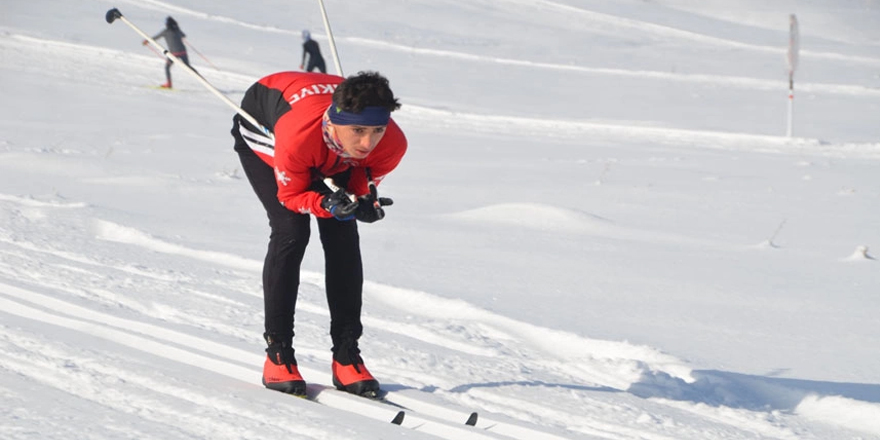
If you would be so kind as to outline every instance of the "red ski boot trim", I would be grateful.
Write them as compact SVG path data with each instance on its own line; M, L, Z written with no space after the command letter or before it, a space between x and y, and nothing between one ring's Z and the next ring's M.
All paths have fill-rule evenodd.
M262 382L265 387L290 394L301 395L305 395L306 391L306 384L298 370L297 366L293 364L288 365L284 364L275 364L267 355L264 366Z
M377 395L379 388L379 382L372 376L363 363L356 365L343 365L334 360L332 364L333 382L337 389L360 395L371 397Z

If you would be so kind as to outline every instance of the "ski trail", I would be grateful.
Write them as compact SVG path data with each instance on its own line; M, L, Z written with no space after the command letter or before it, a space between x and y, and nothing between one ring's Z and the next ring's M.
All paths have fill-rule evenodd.
M628 343L588 339L564 332L539 327L494 314L459 300L445 299L422 292L365 282L365 288L372 297L403 313L422 317L421 327L432 326L432 320L443 321L452 319L467 328L478 324L481 331L488 327L491 337L485 337L485 341L512 341L496 349L508 349L514 344L521 353L510 358L536 358L544 361L535 361L533 365L546 365L548 369L564 372L571 376L567 379L582 383L588 382L624 391L655 368L689 381L690 370L679 360L649 347L632 345ZM461 339L472 342L480 339L480 334L467 334ZM522 353L525 344L538 355Z
M486 400L506 413L517 412L522 412L524 416L535 417L552 424L556 424L572 418L579 419L577 425L569 425L569 429L584 434L607 439L635 439L658 440L675 440L676 437L660 434L605 421L611 419L601 418L593 418L589 419L579 418L574 414L559 410L550 410L546 407L526 399L501 396L488 392L477 392L476 396ZM591 412L598 410L620 410L621 408L615 406L603 408L591 408Z
M136 229L101 220L95 220L96 238L108 241L133 245L145 248L160 253L183 256L231 268L257 272L262 272L262 262L243 258L230 254L218 252L191 250L185 247L162 241L154 238Z
M179 277L146 271L135 266L129 265L118 265L111 263L96 260L87 256L81 254L62 251L60 250L50 249L17 239L13 239L7 236L0 235L0 243L4 243L15 246L21 249L28 251L56 257L85 265L112 269L121 272L167 282L174 281L182 281ZM83 269L64 266L65 268L86 273Z
M352 43L378 49L393 50L422 55L451 58L475 62L485 62L520 67L573 72L587 74L626 78L652 79L660 81L741 88L745 90L776 91L780 90L780 84L778 80L707 74L695 74L615 68L602 68L538 62L469 54L445 50L412 47L357 37L347 37ZM40 39L22 35L12 34L7 37L0 37L0 44L7 38L13 41L32 46L32 50L52 51L54 55L79 59L79 55L90 53L101 57L100 62L112 62L117 69L119 58L129 58L138 61L139 71L155 65L155 58L147 55L136 55L114 50L79 44ZM871 98L880 97L880 89L858 85L803 82L798 82L798 91L808 93L845 95ZM255 79L252 75L240 74L232 72L213 72L212 79L221 78L238 82L242 87L250 84Z
M159 12L163 14L170 13L177 15L188 16L220 23L233 25L245 28L293 36L300 36L301 31L296 31L270 26L253 24L233 18L207 13L161 1L153 0L120 0L115 3L131 5L141 9L145 9Z
M38 306L77 320L84 320L90 324L86 326L94 335L101 326L136 333L141 337L164 342L144 345L137 339L115 337L114 342L134 344L139 348L144 347L150 353L175 358L184 348L192 355L186 363L195 366L218 357L233 367L233 376L244 381L249 374L257 382L258 370L249 370L247 366L261 365L262 356L257 349L252 351L238 349L189 334L155 325L121 318L55 299L49 296L4 285L1 290L18 301L28 301ZM237 266L242 261L223 257L211 252L202 252L170 245L131 228L120 228L109 222L97 221L98 227L94 228L98 234L96 238L129 245L215 264ZM462 362L469 368L486 369L468 357L495 359L494 349L488 352L472 342L490 339L480 334L488 334L494 339L506 331L492 328L497 326L482 324L476 326L477 333L451 334L444 332L442 323L438 329L429 325L407 336L427 343L440 345L463 353ZM420 378L424 383L449 389L463 386L459 378L427 374ZM378 358L374 368L378 373L391 377L413 378L405 374L407 368L400 368L404 376L397 376L399 370L389 370L386 366L395 364L394 359ZM327 372L309 366L310 362L301 363L301 370L308 379L324 377ZM377 319L383 327L395 328L400 321L383 317ZM302 353L321 358L323 351L305 348ZM517 344L516 335L507 335L496 339ZM447 313L435 304L430 308L441 316ZM55 287L59 284L43 278L39 283ZM369 289L383 290L386 286L370 284ZM525 416L525 420L540 422L541 417ZM140 308L140 313L152 316L151 309ZM307 279L321 279L320 274L307 274ZM525 368L515 360L511 366L515 369ZM462 393L446 392L455 399ZM539 335L535 337L553 338L553 335ZM509 322L509 327L519 327L515 322ZM491 422L492 418L483 417L484 421ZM472 343L473 348L463 348ZM626 438L617 436L602 438ZM163 350L167 346L174 350ZM225 371L215 369L219 374ZM473 307L464 303L465 308ZM463 305L453 305L455 309ZM52 322L70 322L56 320Z
M503 0L503 2L531 7L545 7L554 9L563 14L575 14L581 16L588 22L607 25L622 30L618 33L626 34L630 31L636 31L649 34L653 36L673 38L700 43L718 46L751 50L751 51L784 55L788 49L782 46L771 46L751 44L738 41L680 29L636 19L627 18L605 13L593 11L582 7L569 5L549 0ZM836 53L801 50L800 55L812 58L880 65L880 58L847 55Z
M84 208L88 206L87 204L80 202L67 202L56 200L42 201L32 198L27 198L4 194L0 193L0 201L12 202L18 205L23 206L39 208L47 208L70 209Z
M463 320L494 324L510 332L515 331L514 336L520 340L531 340L534 348L556 355L570 350L570 344L575 343L591 356L612 359L625 358L649 363L676 364L677 360L645 347L628 346L624 344L601 341L584 342L576 336L528 325L483 311L464 302L437 298L422 292L394 288L367 281L364 288L376 299L396 308L412 311L420 310L419 304L433 304L431 316L440 319L451 315ZM261 269L261 262L236 258L227 254L189 249L158 240L132 228L123 227L106 221L98 221L97 238L141 247L152 251L182 256L235 268L250 269L258 273ZM367 315L365 321L374 320L378 328L388 329L392 332L472 355L491 356L495 351L468 346L474 341L465 337L458 343L435 332L420 330L406 332L416 326L401 325ZM630 379L621 381L616 370L602 372L590 369L588 377L597 376L598 383L624 390L646 372L636 364L622 368L631 372ZM321 274L304 271L304 281L323 278ZM556 342L547 345L548 340ZM424 328L423 322L419 327Z
M152 325L142 324L72 305L45 295L0 283L0 293L14 298L80 318L78 319L52 314L6 299L0 298L3 311L29 319L53 324L105 339L123 345L136 348L147 353L249 383L259 383L260 373L255 369L224 362L220 362L189 350L159 343L151 339L120 331L107 332L107 327L126 328L161 339L173 338L180 347L200 347L204 350L212 350L221 355L230 350L237 356L245 353L198 338ZM256 356L258 365L263 357ZM255 356L252 352L247 356Z
M829 143L818 139L792 138L765 135L658 127L636 126L631 124L547 119L456 112L409 104L394 116L396 120L438 130L458 129L481 133L493 133L504 132L512 135L531 136L552 134L558 137L570 139L590 138L599 141L621 141L728 150L744 150L778 154L810 154L827 157L855 157L875 160L880 158L880 143ZM94 74L85 74L89 77L95 77L102 63L111 63L116 70L124 60L128 60L135 70L142 71L142 67L154 62L148 56L133 55L113 50L13 35L6 37L0 36L0 51L7 47L21 47L21 56L36 57L42 52L49 57L76 57L89 53L95 58L95 63L88 63L85 68L95 70ZM814 85L816 92L836 93L844 91L880 97L880 89L869 89L857 92L858 86L832 85ZM222 87L244 88L254 79L250 76L224 72ZM80 52L69 54L60 48L76 45ZM131 76L120 76L120 81L131 82ZM811 88L810 84L798 85L803 91ZM718 83L729 85L724 79L715 77Z
M16 299L13 301L0 296L0 307L5 313L67 329L129 347L148 354L252 384L258 382L259 372L258 368L246 368L238 364L256 356L186 334L81 308L35 292L0 283L0 294ZM68 380L70 375L50 376L50 380L42 380L49 385L75 395L82 396L118 410L133 407L134 411L152 409L154 416L146 418L157 422L176 413L165 404L149 397L139 397L135 404L123 393L120 398L128 405L94 395L101 385L91 383L83 386L76 381ZM135 374L118 374L114 368L106 367L99 372L86 372L86 377L102 376L107 380L121 379L129 389L133 386L149 390L153 394L164 394L196 404L209 404L213 411L229 411L240 417L242 414L223 405L218 405L208 396L192 396L189 391L184 392L175 387L140 378ZM605 422L592 422L590 429L581 427L578 431L598 438L613 439L644 438L664 440L668 437L628 429ZM558 440L560 437L494 421L490 418L483 417L486 430L515 438ZM18 362L4 361L4 368L23 373L33 371L31 357ZM301 371L310 383L325 373L310 368L301 367ZM547 418L525 415L524 420L534 423L547 423ZM76 361L76 357L59 355L58 358L69 364ZM537 404L539 414L553 411ZM193 422L194 429L201 431L202 425ZM490 438L476 434L466 438ZM34 306L27 306L17 301L30 302ZM35 308L48 308L52 313ZM259 365L258 361L250 361L251 365ZM228 439L241 434L239 430ZM368 411L363 405L358 411ZM519 405L521 411L528 405ZM336 399L335 394L326 398ZM523 432L532 434L523 437ZM374 417L381 419L384 414ZM205 353L195 353L194 349ZM421 429L417 424L413 429ZM426 432L434 431L426 427ZM76 371L85 369L79 366Z
M768 418L767 412L725 407L717 411L686 400L663 400L662 396L695 393L697 403L705 396L732 395L747 399L755 386L705 382L706 389L688 385L690 370L681 361L650 348L618 342L595 340L526 324L488 312L460 300L448 300L425 293L367 281L364 293L385 305L380 314L366 313L369 327L377 326L375 331L396 334L397 338L371 338L370 345L384 356L370 356L373 371L403 387L395 393L414 398L417 405L436 405L449 408L471 408L499 414L481 418L487 423L508 417L514 422L493 424L494 432L519 438L536 438L516 434L515 422L548 428L561 423L570 434L609 439L642 438L698 438L680 431L664 433L662 420L688 416L735 436L751 433L757 437L786 439L790 418ZM0 283L0 306L14 314L73 329L151 354L196 368L211 364L209 371L251 384L259 382L259 368L264 356L247 330L259 324L245 325L235 337L248 340L247 346L237 347L194 334L207 326L198 320L180 320L184 327L169 328L164 322L161 300L150 307L135 308L131 318L123 318L47 295ZM135 247L168 256L258 273L258 262L219 253L192 249L159 240L134 228L122 227L111 222L86 219L98 241ZM326 348L302 347L301 370L308 380L325 379ZM309 272L303 278L305 297L321 292L322 274ZM72 290L53 278L53 272L46 272L30 281L53 289ZM633 413L621 399L652 414L646 424L625 428L644 415ZM84 273L98 289L114 293L100 272ZM443 359L431 360L420 344L443 347L448 352ZM72 256L49 248L46 254L27 244L20 258L39 255ZM813 419L829 418L826 406L805 403ZM650 390L639 395L661 397L647 400L626 392L630 389ZM429 365L442 362L431 374L413 366ZM306 313L299 321L309 333L311 324ZM144 276L158 291L164 281ZM535 393L539 396L519 404L517 398ZM119 249L95 248L99 251L127 255ZM603 395L615 394L614 403L606 403ZM488 377L504 378L497 382L485 382ZM649 391L658 385L668 391ZM216 307L204 312L216 315ZM317 311L322 308L312 304L308 307ZM142 269L147 275L156 269ZM584 407L590 410L578 417Z
M625 78L652 79L662 81L730 87L747 90L780 91L780 80L723 75L682 73L646 70L592 67L551 63L467 54L445 50L412 47L354 37L348 38L362 45L379 49L390 49L415 54L443 57L476 62L482 62L529 68L571 72ZM880 89L858 85L798 82L798 91L810 93L825 93L866 97L880 97Z
M217 395L197 394L191 387L183 390L126 370L124 359L116 359L110 362L85 358L71 353L60 352L53 346L43 342L15 340L14 336L6 335L7 339L19 346L30 345L40 355L6 355L1 360L3 368L83 399L92 401L122 413L133 413L142 418L166 425L172 430L182 430L184 435L173 437L186 438L209 435L213 438L241 438L251 436L253 431L268 421L265 416L238 405L233 406L228 401L218 402ZM104 339L164 358L240 380L253 383L254 371L223 363L148 339L116 331L108 331L106 326L47 313L1 297L0 308L6 313ZM155 398L157 394L219 412L219 416L207 418L197 413L182 412L164 399ZM7 294L33 293L0 283L0 292ZM290 435L308 435L319 439L325 433L311 432L306 428L303 433L299 430L288 430ZM240 426L242 419L250 419L250 429ZM226 423L217 421L231 418L239 421ZM43 374L47 370L53 374Z
M880 143L830 143L815 139L737 133L623 125L614 124L490 115L456 112L413 105L409 105L394 119L424 126L435 126L441 130L457 129L488 133L504 132L513 135L538 136L552 133L556 136L572 139L587 138L599 141L625 140L629 142L682 146L691 148L729 150L744 150L774 154L804 154L828 157L855 157L875 160L880 158Z
M255 411L245 405L188 387L184 388L117 366L126 363L126 359L110 358L99 359L83 356L79 350L63 350L40 341L28 339L7 333L0 336L7 343L17 347L33 347L36 351L23 353L6 351L0 361L2 368L81 399L107 408L121 414L130 414L165 426L168 438L192 438L202 436L217 438L237 439L251 436L271 421L267 414ZM281 424L271 429L285 435L323 438L326 433L306 427L291 429ZM180 407L198 407L216 413L215 417L207 418L201 413L184 410ZM41 374L40 371L52 371L54 374ZM131 420L136 424L144 422ZM306 412L303 417L311 417Z
M122 345L154 356L237 380L257 388L261 372L256 368L245 368L232 363L192 352L192 347L185 349L112 328L121 322L105 314L102 319L113 322L111 326L46 312L0 297L0 307L5 313L67 329ZM77 387L77 381L68 381L69 375L43 375L29 362L0 361L3 367L27 376L74 395L82 396L119 410L152 413L146 419L165 423L164 418L179 416L178 412L157 401L138 395L133 399L126 393L118 394L120 402L97 395L100 385ZM205 404L214 411L229 412L239 418L250 415L263 419L262 415L245 410L239 410L215 403L214 396L191 396L190 390L182 391L176 387L141 379L134 374L119 373L116 368L106 367L103 372L112 380L122 380L128 389L132 385L127 380L154 393L166 394L198 405ZM359 397L331 396L317 397L318 402L325 402L336 408L348 407L352 419L374 419L386 424L396 410L376 404L370 404ZM216 422L228 417L220 416L181 421L175 418L174 424L182 423L192 436L204 436L233 439L258 436L231 423L227 426ZM45 301L46 296L0 283L0 294L8 295L24 301L32 301L35 296ZM419 424L420 418L416 416L403 425L414 430L422 429L427 433L446 433L442 423ZM316 438L325 438L328 433L321 431L311 432L298 423L287 430L290 436L312 435ZM192 340L188 335L164 331L160 327L150 326L162 334L153 335L160 339L170 336L178 342ZM50 304L53 309L64 309L74 314L83 310L57 301ZM278 393L277 398L285 399L294 407L309 405ZM478 439L494 438L474 432L457 438ZM297 409L297 417L311 418L308 413ZM123 324L137 328L139 323L128 321ZM63 355L64 362L71 362L69 357ZM258 426L270 421L261 419ZM223 347L213 343L212 348ZM34 357L28 357L25 361L32 361ZM86 312L93 317L95 312ZM86 377L95 376L88 372ZM113 364L125 363L121 360ZM253 362L258 366L263 362ZM465 431L451 427L455 431Z
M131 270L126 266L104 261L97 261L77 254L39 247L31 243L0 238L0 243L6 243L26 253L0 249L0 254L5 256L0 267L0 274L8 275L9 279L33 282L57 292L63 292L74 298L93 304L118 309L123 313L150 318L163 322L184 325L243 340L250 340L256 333L248 328L246 324L260 322L256 310L250 310L253 305L215 293L222 290L208 287L191 286L195 277L181 274L158 276L148 269ZM137 292L156 290L167 292L170 297L184 295L189 299L171 307L155 297L145 301ZM127 321L117 321L116 317L99 315L90 319L94 322L105 323L122 322L117 327L126 328ZM125 293L119 293L113 282L116 271L123 275ZM201 306L205 299L219 306L219 310L205 310ZM91 316L89 309L77 306L75 315L84 317ZM148 327L141 332L147 335L164 332L160 327ZM231 283L218 280L213 282L226 291ZM184 346L202 344L201 340L184 341ZM79 267L55 261L58 259L84 265ZM317 350L300 347L303 353L317 353ZM45 305L57 304L52 298L46 297ZM130 277L142 277L141 281L133 281ZM255 357L252 362L259 363L262 359ZM133 285L143 286L133 292ZM254 291L249 297L260 297ZM240 358L244 352L240 352L235 355ZM223 348L216 346L217 351Z
M440 320L454 316L456 321L478 323L480 329L490 328L491 340L511 341L507 346L516 345L520 351L502 358L546 358L543 362L532 362L528 368L538 368L564 376L561 380L573 383L592 382L624 391L657 368L686 377L690 371L677 360L648 348L607 341L591 341L572 335L528 325L486 312L458 300L446 300L418 292L367 282L365 287L369 295L407 314ZM509 395L463 385L454 378L426 374L420 378L427 385L446 387L452 399L463 405L468 398L482 407L512 415L518 419L532 422L554 420L554 417L539 414L556 411L537 406L524 411L528 405L511 404L505 407L498 402L510 402ZM465 343L488 339L474 334L459 335L463 343L450 344L446 335L441 338L424 336L433 332L439 335L445 332L433 328L432 322L422 319L419 332L406 334L411 338L457 350ZM635 430L624 436L609 435L608 432L622 432L613 425L592 422L588 419L577 426L577 432L602 438L653 438ZM227 359L247 359L256 357L216 347L211 349L211 353L221 353ZM379 359L374 363L380 372L402 374L412 380L415 375L388 368L388 359ZM170 248L142 237L127 243L168 251ZM171 334L155 329L141 329L147 334L159 335L173 341L190 336ZM214 261L207 252L202 258L196 250L176 254L208 261ZM570 357L571 347L583 347L582 353L589 353L588 357L581 359ZM301 370L309 377L321 377L322 371L305 366ZM184 344L212 348L210 341L188 341ZM524 341L531 350L546 353L537 356L522 351ZM742 430L738 423L724 419L715 421ZM759 423L752 430L766 434L769 429ZM383 328L394 327L395 322L382 317ZM462 359L469 368L482 368L472 360ZM464 350L465 354L473 356L475 350ZM130 230L127 236L139 236ZM790 438L783 434L772 438ZM511 365L511 369L527 367ZM565 420L566 416L559 414L560 420ZM310 274L314 278L319 278L319 274ZM739 414L742 410L730 410ZM667 437L655 436L660 440ZM546 360L548 354L552 360ZM483 353L477 357L487 356Z
M583 18L585 25L593 24L610 26L623 31L637 31L652 37L671 38L723 47L745 49L757 52L785 55L786 48L751 44L675 28L635 19L626 18L547 0L504 0L504 3L513 4L531 9L538 8L544 9L549 8L567 16L575 14ZM289 35L299 35L299 31L293 31L272 26L258 25L231 18L182 7L158 0L125 0L124 2L142 8L164 12L170 12L247 28ZM513 64L529 62L516 60L507 60L449 51L437 51L390 43L386 41L354 37L344 37L336 36L337 42L345 42L364 46L381 47L386 49L462 59L509 63ZM880 65L880 58L853 56L835 53L801 50L801 56L867 64ZM567 66L535 63L534 67L555 68L563 68Z
M6 313L68 329L130 347L155 356L212 372L248 383L259 383L260 371L255 368L246 368L238 365L239 362L247 362L253 365L260 365L263 357L229 347L183 333L165 329L161 327L118 318L63 302L45 295L0 283L0 294L44 308L58 313L49 313L21 303L0 297L0 308ZM207 396L192 396L175 388L124 373L117 376L155 392L170 394L195 404L209 404L215 409L227 410L222 406L218 406ZM449 431L441 426L430 425L423 426L408 421L404 426L439 434ZM19 372L33 371L32 364L5 362L2 367ZM310 383L317 383L313 378L323 376L325 372L301 366L300 370ZM156 408L156 412L163 413L164 405L158 402L145 399L142 408ZM50 376L56 381L49 381L50 385L65 390L66 377ZM486 439L495 437L474 431L461 438ZM523 433L523 429L510 426L499 429L510 434ZM524 431L540 434L530 438L562 439L552 435L529 430ZM78 389L67 389L71 394L90 396L88 390ZM111 376L117 373L115 368L104 367L103 374ZM317 398L318 402L340 399L332 395ZM369 412L370 405L358 405L359 410ZM359 403L360 398L354 397L349 403ZM197 424L193 423L200 433L205 431ZM193 349L203 351L204 354L193 353ZM381 420L386 415L382 414L375 417ZM58 356L68 362L70 357ZM171 409L164 414L175 414ZM182 348L172 346L167 343L172 343ZM499 424L488 419L490 424ZM144 336L135 335L128 332L134 332ZM232 408L231 412L241 415ZM416 415L416 423L420 417ZM230 429L223 432L235 431Z
M579 337L526 324L486 312L462 301L440 299L427 293L395 288L367 281L364 288L378 299L395 308L418 312L423 304L433 304L430 316L438 319L453 316L463 320L494 324L514 333L518 339L532 341L533 347L555 355L568 352L572 343L584 346L584 351L594 357L617 359L621 357L650 363L675 364L680 362L670 356L663 355L650 348L603 341L582 341ZM105 221L97 220L97 238L141 247L156 252L182 256L220 265L259 272L262 266L260 262L216 252L195 250L172 244L153 238L133 228L125 227ZM425 336L424 332L406 333L407 325L393 332L417 338L429 343L437 342L445 346L469 354L490 355L494 352L464 347L466 342L456 343L437 336ZM624 389L646 372L639 367L626 367L633 370L632 380L621 382L614 374L608 374L602 384ZM323 278L321 274L304 271L304 281ZM396 328L377 318L380 328ZM551 345L546 341L554 341Z

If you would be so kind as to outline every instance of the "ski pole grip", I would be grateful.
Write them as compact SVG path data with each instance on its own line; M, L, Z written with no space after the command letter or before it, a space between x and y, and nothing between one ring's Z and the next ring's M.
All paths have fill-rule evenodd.
M335 183L332 178L327 177L323 181L324 183L331 191L336 192L341 190L341 188L335 184ZM356 201L357 199L356 195L351 194L347 194L349 199L352 201Z
M108 10L106 14L105 18L108 24L112 24L116 19L122 17L122 15L120 11L116 8L111 8L113 9Z
M368 184L368 188L373 199L374 199L373 204L374 208L381 209L381 204L379 200L377 187L372 175L371 168L365 168L365 173L367 178Z

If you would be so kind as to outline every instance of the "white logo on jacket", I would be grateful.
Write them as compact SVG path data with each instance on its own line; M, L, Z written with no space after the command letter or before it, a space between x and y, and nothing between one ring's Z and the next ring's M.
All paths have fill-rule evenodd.
M288 103L292 105L297 102L301 99L311 95L326 94L332 94L335 90L337 86L336 84L315 84L308 87L303 87L300 91L295 93L288 98Z
M275 166L275 170L276 180L286 187L289 181L292 181L290 177L286 176L285 172L280 170L276 167Z

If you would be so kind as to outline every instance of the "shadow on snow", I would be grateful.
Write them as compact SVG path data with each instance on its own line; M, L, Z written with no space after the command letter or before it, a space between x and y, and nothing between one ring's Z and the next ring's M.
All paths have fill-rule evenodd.
M660 398L689 401L715 406L722 406L760 411L774 410L787 411L794 411L807 396L838 396L865 402L880 403L880 385L872 384L840 383L767 377L711 370L695 370L691 375L696 379L692 384L662 372L645 373L639 381L631 385L627 392L643 398Z

